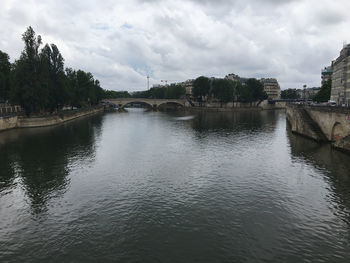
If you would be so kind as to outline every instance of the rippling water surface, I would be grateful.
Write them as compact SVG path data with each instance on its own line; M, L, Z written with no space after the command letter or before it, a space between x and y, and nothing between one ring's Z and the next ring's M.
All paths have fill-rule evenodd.
M327 145L320 145L292 134L286 126L284 111L220 113L175 113L145 112L141 109L129 109L128 113L112 113L79 120L55 127L17 130L0 133L0 262L350 262L350 156L333 150Z

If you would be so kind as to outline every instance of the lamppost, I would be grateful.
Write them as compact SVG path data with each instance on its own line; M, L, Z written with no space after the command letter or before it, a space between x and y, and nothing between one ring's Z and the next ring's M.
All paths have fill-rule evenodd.
M148 74L147 76L147 90L149 90L149 78L150 78Z
M306 104L306 89L307 85L305 85L307 84L303 85L303 94L304 100L304 104Z

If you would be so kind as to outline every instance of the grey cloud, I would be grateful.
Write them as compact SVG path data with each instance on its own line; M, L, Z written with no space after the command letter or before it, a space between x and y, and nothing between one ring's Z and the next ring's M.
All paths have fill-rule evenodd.
M282 88L300 87L302 83L311 86L320 85L320 70L338 55L342 42L346 39L350 22L346 12L350 6L347 0L334 1L326 0L321 3L317 0L248 0L244 1L224 0L208 1L190 0L186 1L178 0L123 0L119 1L107 0L102 2L96 0L78 1L32 0L23 2L18 0L3 0L3 10L0 14L0 50L9 53L12 59L19 57L23 44L20 37L28 25L32 25L37 33L42 35L44 42L56 43L61 51L68 67L80 68L93 73L101 82L104 88L119 90L126 89L131 91L146 88L146 75L150 74L152 83L157 83L160 79L183 80L201 75L214 76L223 76L232 72L249 77L275 77L279 79Z

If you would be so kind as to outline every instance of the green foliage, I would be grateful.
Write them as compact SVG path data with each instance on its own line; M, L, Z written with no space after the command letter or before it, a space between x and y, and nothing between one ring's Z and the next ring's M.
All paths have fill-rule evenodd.
M253 78L249 78L245 84L246 85L241 85L238 90L238 97L239 101L245 102L249 102L260 101L267 99L268 96L264 90L263 84L258 80Z
M193 86L192 93L194 97L199 97L208 95L210 87L210 79L206 77L202 76L200 76L194 81Z
M300 97L300 95L298 94L296 89L285 89L287 90L282 90L281 93L281 98L284 99L299 99Z
M130 97L139 98L144 98L165 99L179 99L185 96L186 91L184 86L179 85L169 85L171 86L161 87L154 87L149 90L143 91L133 92Z
M131 97L136 98L151 98L151 91L149 90L145 90L147 91L137 91L132 93L131 96Z
M40 36L36 37L34 30L30 26L22 36L22 38L25 44L25 48L22 52L20 59L14 63L13 72L14 79L11 92L11 101L18 103L23 107L27 114L34 112L38 112L44 108L48 99L48 92L47 88L49 84L44 78L46 73L42 71L42 64L40 63L39 48L42 42Z
M320 90L315 96L313 99L314 101L321 102L325 102L329 101L331 93L331 90L332 82L330 78L327 82L323 83L323 84Z
M40 50L42 42L41 37L36 35L31 26L26 31L22 36L25 46L21 54L20 58L13 63L10 75L10 91L5 94L2 90L2 66L8 58L1 51L0 56L0 92L5 97L9 95L11 103L20 104L27 114L45 112L53 112L58 110L67 105L78 107L84 107L96 104L104 97L104 92L100 85L99 81L94 79L91 73L87 73L81 70L76 71L69 68L64 71L64 59L56 45L52 44L47 44Z
M10 85L10 79L11 67L11 63L9 62L9 58L8 54L4 53L5 52L0 51L0 99L8 100L9 99Z
M132 96L126 91L119 91L107 90L103 90L103 98L106 99L123 98L128 98Z
M234 82L224 79L215 79L212 83L212 94L223 103L232 102L234 97Z
M185 96L186 92L186 88L180 85L171 85L167 87L165 87L165 98L168 99L179 99Z

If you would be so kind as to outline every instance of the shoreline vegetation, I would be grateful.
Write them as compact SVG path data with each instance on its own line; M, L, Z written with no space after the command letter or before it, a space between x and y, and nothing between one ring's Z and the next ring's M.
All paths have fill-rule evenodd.
M22 35L24 47L19 58L11 63L8 55L0 50L0 103L15 106L19 105L27 116L46 115L54 115L66 108L84 108L98 105L104 99L133 97L138 98L171 99L185 99L201 105L207 103L219 103L222 108L224 104L237 102L244 103L260 102L268 98L262 83L256 79L250 78L243 84L238 81L201 76L194 80L191 95L187 92L184 86L177 84L155 87L148 90L134 92L105 90L101 87L100 83L91 73L64 67L64 58L55 44L45 44L42 48L43 42L41 36L36 34L30 25Z
M95 79L91 73L64 67L64 59L58 48L55 44L46 44L41 48L43 43L40 35L37 36L32 27L28 27L21 37L24 42L24 48L19 58L10 64L10 57L5 53L0 50L0 103L7 103L5 105L20 106L24 112L26 116L56 114L65 108L79 109L98 105L101 100L104 96L105 91L101 88L99 80Z
M100 83L91 73L70 68L65 68L63 57L55 44L45 44L42 48L43 42L41 36L36 34L30 25L22 35L24 47L19 58L11 64L9 55L0 50L0 104L5 103L0 115L0 131L15 128L28 127L37 127L61 123L71 116L80 116L82 112L94 111L103 99L120 98L128 98L185 99L199 105L196 110L225 111L237 109L234 103L250 105L241 108L248 109L258 108L256 103L260 104L267 96L260 81L254 78L248 79L243 86L241 82L224 79L218 79L201 76L194 80L191 95L188 95L184 86L174 84L158 87L154 87L148 90L134 92L105 90L101 87ZM19 105L22 111L17 110Z

